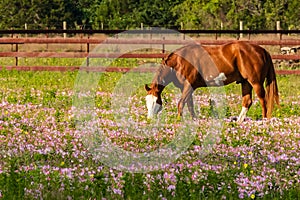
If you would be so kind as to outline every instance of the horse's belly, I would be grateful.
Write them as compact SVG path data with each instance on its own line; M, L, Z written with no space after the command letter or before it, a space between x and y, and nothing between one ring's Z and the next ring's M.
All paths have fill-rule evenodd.
M244 81L243 77L239 74L234 73L229 75L228 75L226 80L224 81L224 85L227 85L231 83L236 82L238 84L243 82Z

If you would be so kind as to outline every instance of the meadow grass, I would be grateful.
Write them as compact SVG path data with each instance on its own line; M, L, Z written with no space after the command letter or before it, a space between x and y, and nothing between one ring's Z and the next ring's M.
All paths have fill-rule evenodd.
M78 94L75 87L79 72L24 72L1 70L0 75L0 96L1 100L0 133L0 199L239 199L299 199L300 189L299 153L300 127L300 81L299 76L277 76L281 101L280 108L275 107L272 120L261 120L261 108L256 97L244 123L237 124L230 118L239 114L241 107L241 86L235 83L223 88L226 95L225 114L222 124L220 137L209 153L201 156L204 139L211 127L213 109L209 102L211 90L204 88L198 89L194 94L195 101L198 105L197 112L199 119L195 132L195 138L179 158L164 166L164 168L143 173L132 173L116 169L96 159L84 143L85 133L78 129L78 120L74 114L74 100ZM87 100L93 100L97 117L96 122L111 143L129 152L151 152L171 142L176 135L181 121L176 120L177 104L179 90L171 85L166 88L163 94L165 128L154 134L150 131L143 135L133 134L140 127L153 125L145 118L146 114L143 84L151 82L152 74L129 74L123 83L133 81L132 77L138 76L141 83L131 91L130 114L133 122L128 130L118 126L119 122L115 115L120 113L112 112L113 94L122 90L116 90L116 86L120 86L125 75L121 73L104 73L86 81L98 80L96 87L91 89L94 94Z

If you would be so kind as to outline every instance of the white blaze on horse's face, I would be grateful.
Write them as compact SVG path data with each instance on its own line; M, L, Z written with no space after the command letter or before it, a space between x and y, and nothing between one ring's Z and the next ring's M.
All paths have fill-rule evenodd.
M146 117L151 118L160 111L161 111L162 107L162 105L158 104L157 101L158 97L156 97L152 95L147 95L146 98L146 104L148 111L148 116Z

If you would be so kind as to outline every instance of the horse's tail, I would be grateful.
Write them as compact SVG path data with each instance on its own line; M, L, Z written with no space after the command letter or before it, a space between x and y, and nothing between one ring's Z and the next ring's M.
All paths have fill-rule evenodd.
M267 105L267 118L271 118L273 109L274 107L274 105L275 101L277 105L280 106L279 103L279 99L278 88L276 79L276 75L274 67L270 54L266 52L267 56L266 63L269 67L266 78L266 97L265 97Z

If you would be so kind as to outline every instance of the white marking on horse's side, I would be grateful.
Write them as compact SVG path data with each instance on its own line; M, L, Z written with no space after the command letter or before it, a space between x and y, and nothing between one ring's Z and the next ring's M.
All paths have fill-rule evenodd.
M248 111L248 108L244 107L242 107L242 110L237 120L238 124L239 123L243 122L245 118Z
M214 80L217 85L221 85L221 82L226 80L227 78L223 72L221 73L215 78L214 79Z
M151 118L156 114L162 109L162 105L161 105L156 102L158 98L155 96L151 95L147 95L146 98L146 104L148 111L148 116L146 117Z

